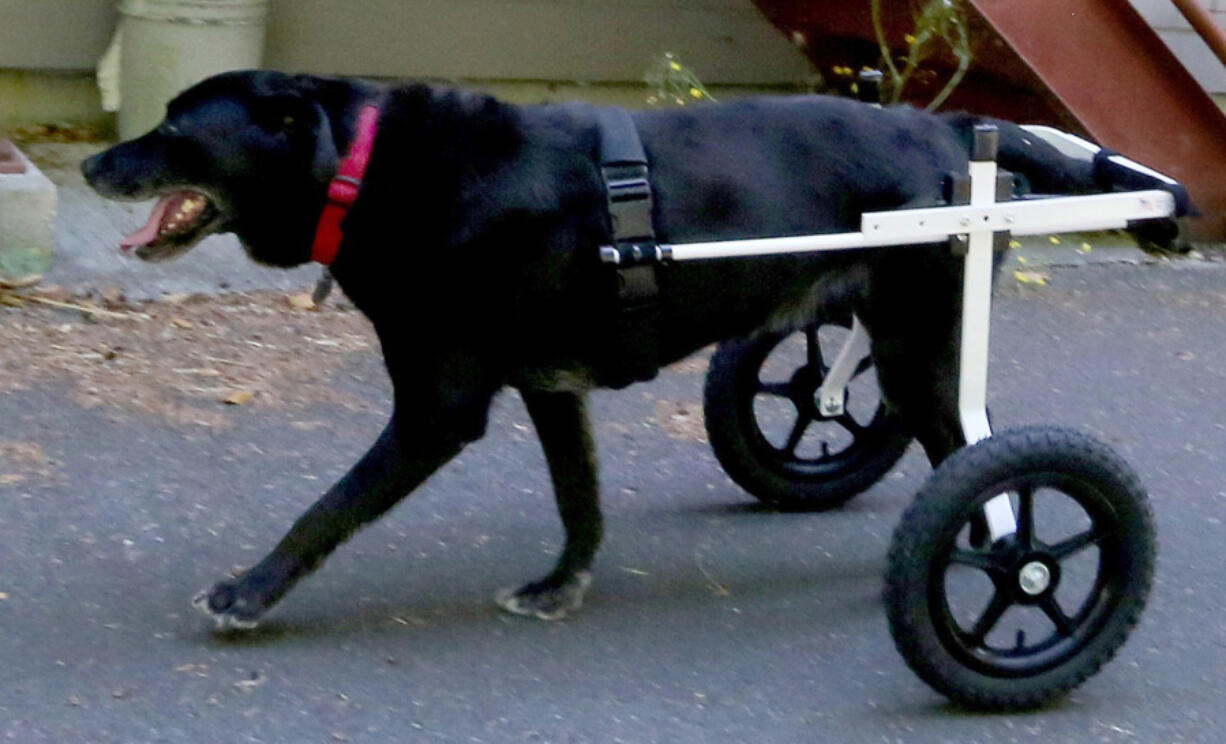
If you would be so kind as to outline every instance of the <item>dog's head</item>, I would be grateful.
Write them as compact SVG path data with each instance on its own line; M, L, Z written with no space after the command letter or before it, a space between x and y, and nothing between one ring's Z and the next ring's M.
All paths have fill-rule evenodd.
M326 197L327 184L337 166L337 148L326 104L344 109L346 95L324 94L325 80L265 71L242 71L214 76L186 91L169 103L165 119L153 130L137 139L126 141L86 160L81 167L87 182L103 197L127 200L159 199L145 225L122 240L121 247L148 261L166 260L184 253L210 233L234 232L255 261L287 267L308 261L316 223ZM331 81L336 86L354 84Z

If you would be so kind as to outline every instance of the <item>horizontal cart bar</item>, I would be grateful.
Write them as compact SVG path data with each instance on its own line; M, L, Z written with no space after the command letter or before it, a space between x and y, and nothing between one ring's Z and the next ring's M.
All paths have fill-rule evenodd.
M1132 221L1167 218L1175 213L1175 199L1169 192L1157 190L1092 195L1032 198L977 206L951 206L864 213L860 232L660 245L660 257L665 261L685 261L942 243L954 236L981 231L995 232L1007 231L1016 236L1125 228ZM620 263L618 254L613 248L603 248L602 257L609 263Z

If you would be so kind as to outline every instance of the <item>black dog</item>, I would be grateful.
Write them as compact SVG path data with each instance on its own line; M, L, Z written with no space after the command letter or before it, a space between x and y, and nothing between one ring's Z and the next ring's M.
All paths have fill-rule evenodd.
M166 120L151 133L90 158L82 167L89 183L104 197L131 199L163 197L147 225L124 242L146 261L178 255L210 232L235 232L254 260L283 267L306 263L329 183L350 143L360 107L379 106L378 134L361 192L343 224L344 240L331 272L376 328L395 390L392 419L370 451L304 515L258 566L201 594L199 604L223 625L250 626L355 530L384 513L485 430L490 399L505 385L519 389L543 444L567 538L552 573L498 598L512 612L554 619L580 606L601 533L596 460L583 396L589 387L626 384L616 366L609 273L598 254L611 235L593 109L581 105L516 107L482 96L421 85L387 88L360 82L246 71L210 78L171 102ZM862 212L942 204L944 176L966 171L974 118L932 115L904 107L880 109L843 99L803 96L634 113L633 118L650 162L655 231L669 243L855 231ZM943 246L667 264L659 268L658 362L668 364L720 339L806 324L822 305L851 308L869 328L883 395L937 463L964 443L955 402L961 263ZM1087 193L1108 188L1093 164L1068 158L1002 121L1000 163L1043 193Z

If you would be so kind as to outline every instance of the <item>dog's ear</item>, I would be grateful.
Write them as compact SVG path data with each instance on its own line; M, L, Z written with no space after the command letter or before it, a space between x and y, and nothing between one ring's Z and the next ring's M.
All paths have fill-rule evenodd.
M322 110L312 99L295 92L279 92L259 97L251 108L251 115L256 124L270 133L283 134L289 137L300 137L315 131L323 114Z
M319 182L326 183L335 170L338 156L330 120L324 108L311 97L297 92L280 92L260 97L250 111L257 125L269 133L284 137L293 146L312 151L311 172Z

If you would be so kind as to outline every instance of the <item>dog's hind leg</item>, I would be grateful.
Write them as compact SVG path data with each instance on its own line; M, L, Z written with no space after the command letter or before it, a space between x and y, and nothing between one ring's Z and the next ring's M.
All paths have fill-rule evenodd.
M872 337L872 356L885 402L898 412L905 427L917 437L934 467L966 443L958 408L959 338L961 307L961 260L897 254L874 268L867 300L858 307L857 313Z
M521 394L538 433L551 474L558 508L565 532L565 546L552 572L542 579L498 593L497 602L508 612L549 620L558 619L579 608L590 581L589 569L601 539L602 521L598 500L598 470L593 439L583 393L522 390Z
M224 580L197 596L193 603L215 619L221 628L250 628L301 578L312 571L342 542L358 529L387 511L461 449L462 440L427 441L423 436L407 436L395 415L376 442L345 476L300 517L274 549L255 566L235 578Z

